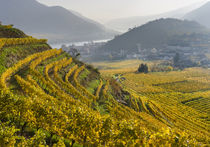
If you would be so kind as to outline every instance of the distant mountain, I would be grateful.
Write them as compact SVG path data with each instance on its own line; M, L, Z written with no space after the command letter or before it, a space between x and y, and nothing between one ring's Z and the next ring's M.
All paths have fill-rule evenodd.
M164 47L173 36L194 33L203 33L208 31L207 29L196 22L192 21L174 19L170 18L166 19L161 19L153 21L139 27L133 29L128 32L116 37L116 38L110 41L99 49L98 50L98 54L100 54L107 55L108 53L117 54L122 51L123 51L124 54L128 54L135 53L138 49L139 47L145 49L157 48L161 48Z
M17 27L23 30L27 33L31 35L35 35L35 37L46 37L53 41L83 41L99 39L106 39L114 36L113 31L108 30L102 25L96 22L86 18L82 16L75 12L72 12L62 7L58 6L49 7L40 3L35 0L0 0L1 5L0 6L0 21L5 24L13 24Z
M186 7L178 9L171 11L156 15L142 16L135 16L131 17L123 18L114 19L104 24L108 27L114 29L121 32L126 32L129 28L133 28L133 27L142 25L148 22L156 19L165 18L175 18L179 19L184 17L188 12L190 12L195 9L199 8L203 3L204 2L199 2L201 3L196 3Z
M187 19L196 21L205 26L210 28L210 2L207 2L206 4L199 8L185 15L184 18Z

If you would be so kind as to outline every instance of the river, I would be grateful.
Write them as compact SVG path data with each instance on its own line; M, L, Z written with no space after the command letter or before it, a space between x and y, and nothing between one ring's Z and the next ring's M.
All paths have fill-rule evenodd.
M83 46L84 44L91 43L98 43L107 42L112 39L106 39L104 40L98 40L90 41L76 42L62 43L55 43L57 44L52 43L49 45L53 48L61 48L62 45L71 46L71 45L78 46Z

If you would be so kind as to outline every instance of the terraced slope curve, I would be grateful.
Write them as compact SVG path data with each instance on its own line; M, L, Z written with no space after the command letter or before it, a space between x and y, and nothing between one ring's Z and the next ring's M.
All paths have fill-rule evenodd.
M4 146L33 146L46 145L51 146L55 145L60 146L72 146L76 145L91 146L155 146L171 146L208 144L209 131L202 128L207 124L200 122L191 122L182 117L181 119L185 120L186 124L193 124L190 130L186 130L189 134L185 133L183 122L180 126L176 126L173 121L180 114L172 113L175 115L170 116L168 111L164 112L163 108L154 102L146 98L140 96L134 92L129 93L125 91L112 79L105 79L101 77L97 70L75 59L60 49L52 49L46 44L46 40L39 40L31 37L19 38L6 38L2 37L0 41L2 44L0 51L1 60L0 69L0 88L1 92L0 111L0 144Z

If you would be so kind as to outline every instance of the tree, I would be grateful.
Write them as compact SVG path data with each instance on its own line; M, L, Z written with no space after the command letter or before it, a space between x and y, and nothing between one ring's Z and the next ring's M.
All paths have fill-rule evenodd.
M178 66L180 60L180 56L179 53L176 53L176 54L173 59L174 66Z
M79 51L75 48L70 48L70 50L68 51L72 57L77 58L81 55L80 54Z
M141 73L148 73L148 68L147 64L141 64L138 69L138 72Z

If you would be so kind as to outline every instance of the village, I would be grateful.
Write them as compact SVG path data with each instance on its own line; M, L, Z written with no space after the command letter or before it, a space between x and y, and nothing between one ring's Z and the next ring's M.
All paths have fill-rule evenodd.
M163 46L155 48L143 48L141 44L136 44L136 46L132 49L128 51L124 49L122 49L118 52L114 51L104 52L102 57L101 58L102 60L104 56L110 60L116 60L137 59L147 61L161 60L166 61L173 61L174 58L178 53L179 57L179 63L181 67L187 67L200 66L210 68L210 37L209 35L199 39L194 38L193 40L187 39L191 40L181 44L172 43L164 44ZM106 42L89 42L91 43L86 43L83 45L77 46L73 45L69 46L62 45L62 48L70 54L74 56L79 53L80 55L80 60L85 61L87 61L92 58L99 49L101 46L105 45Z

